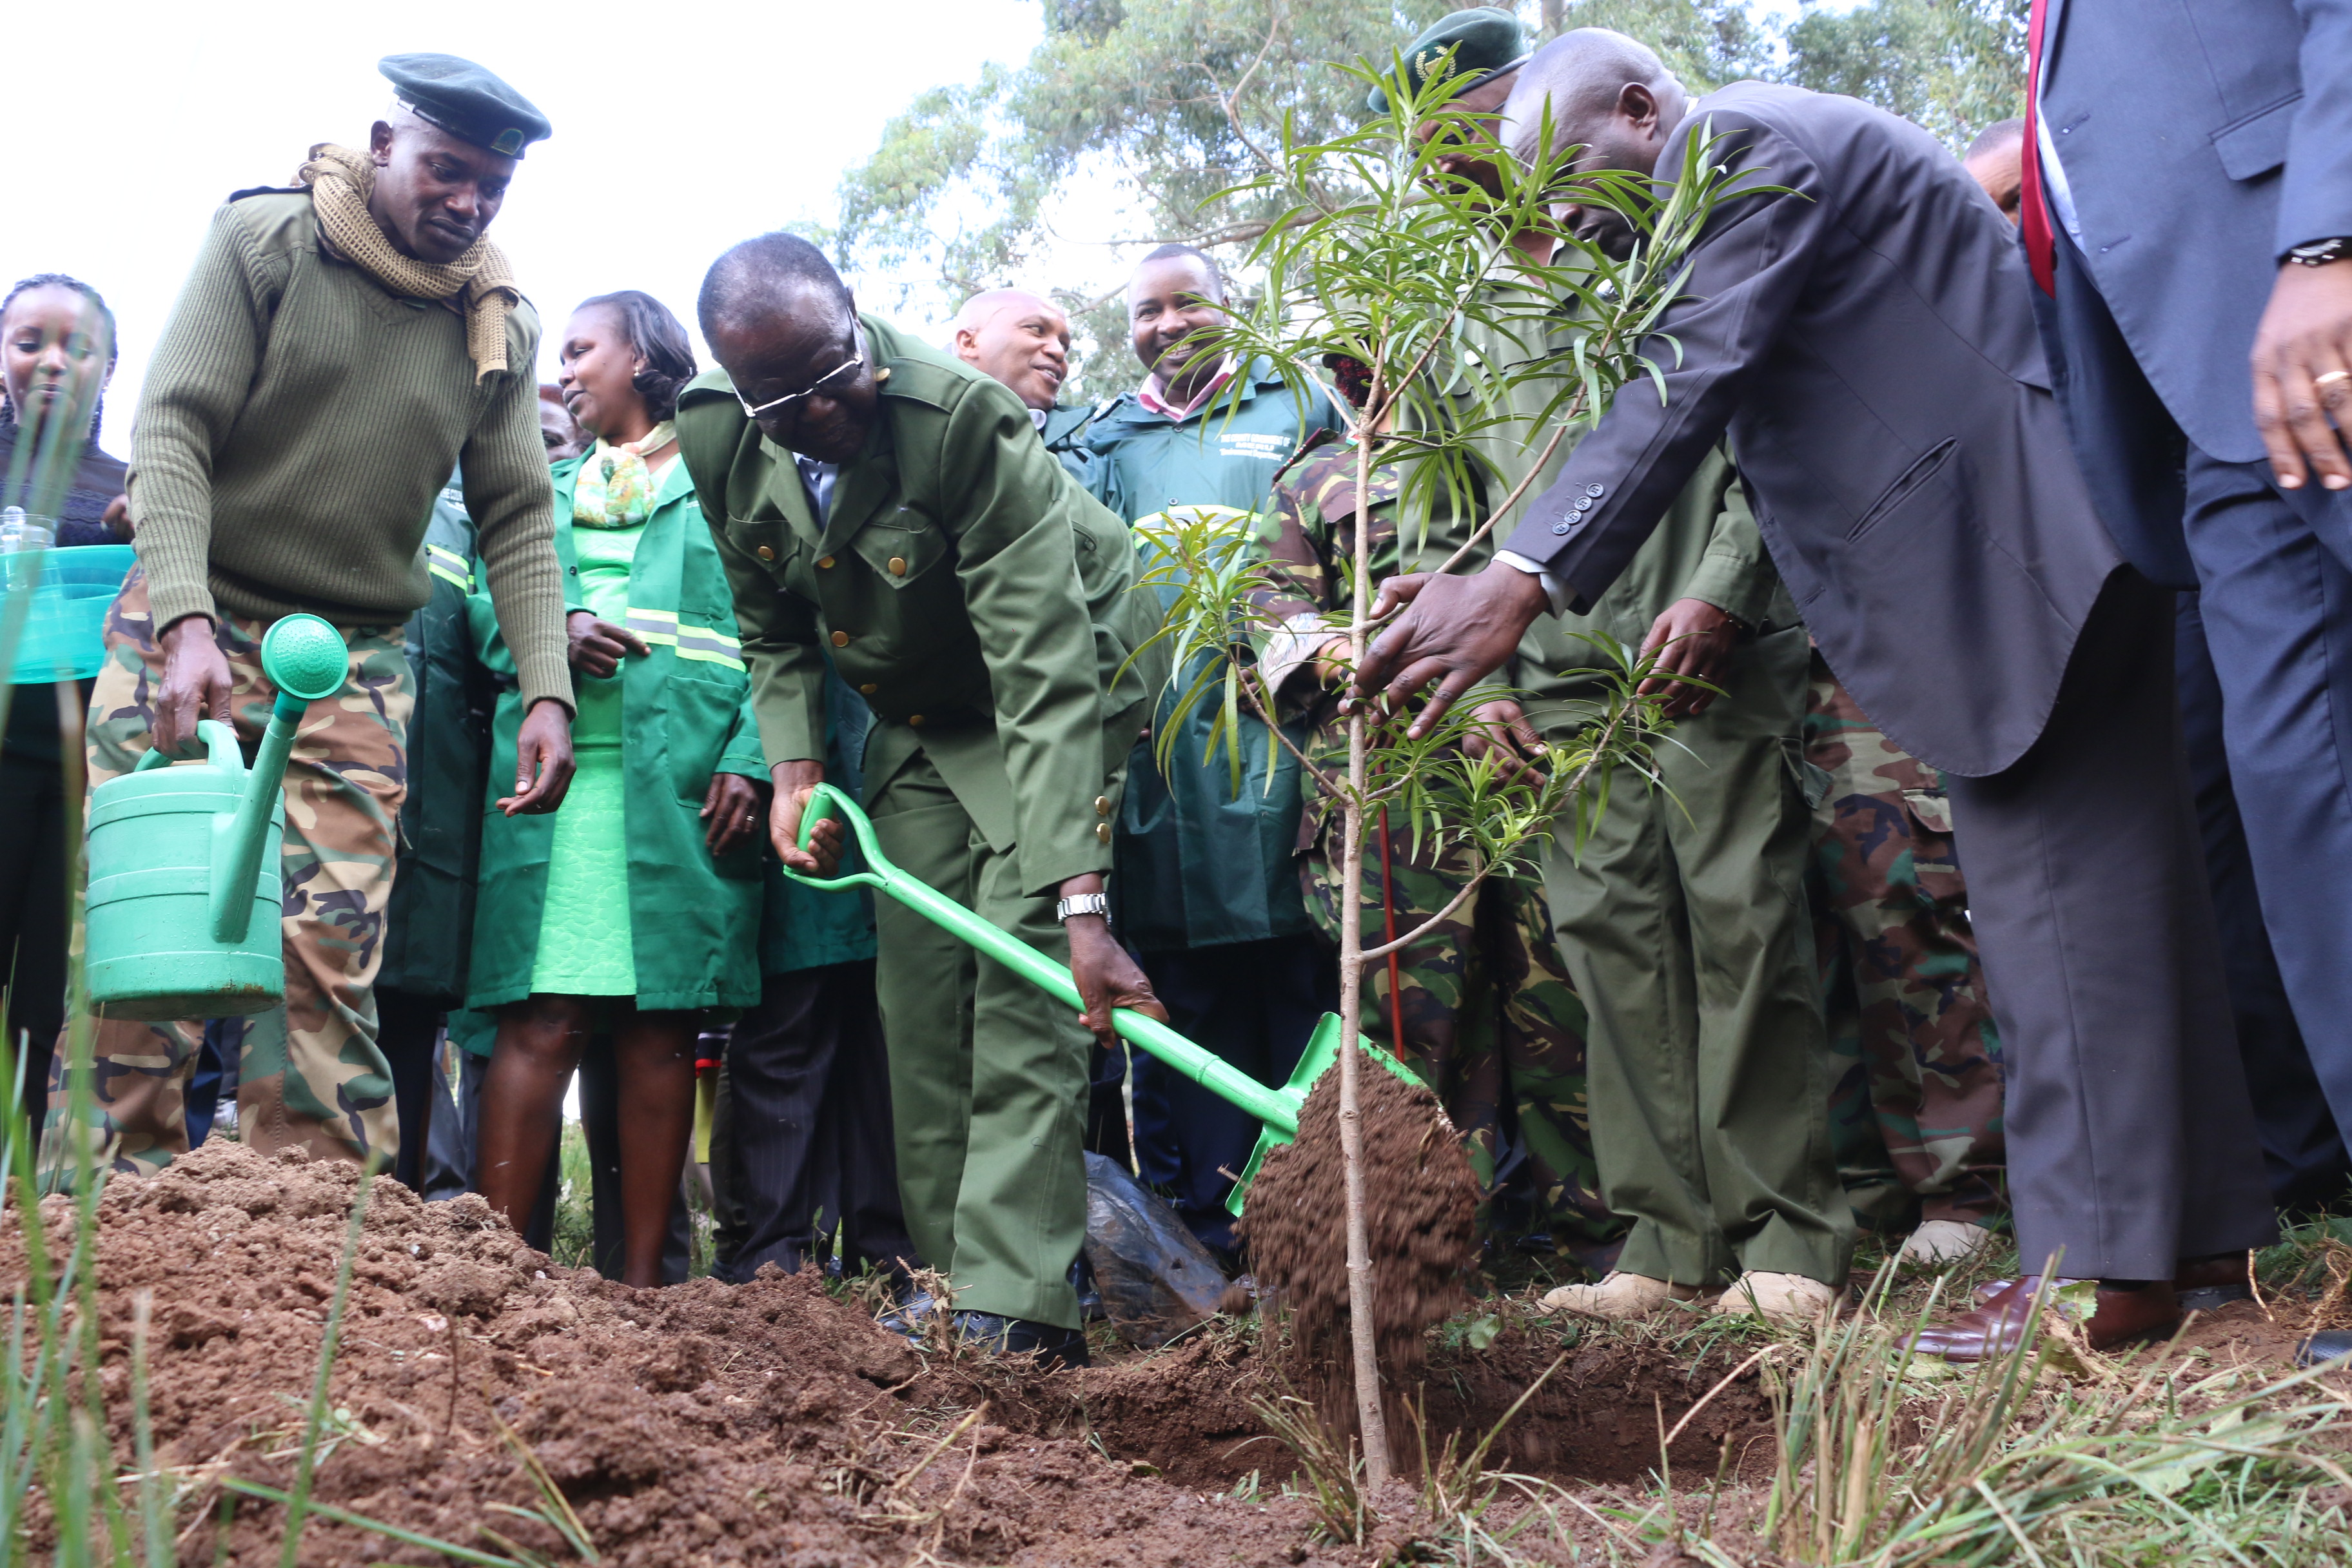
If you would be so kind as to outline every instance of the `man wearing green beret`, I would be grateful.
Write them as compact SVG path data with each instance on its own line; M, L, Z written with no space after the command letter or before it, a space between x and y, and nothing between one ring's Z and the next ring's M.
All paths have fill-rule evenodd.
M238 1088L242 1136L264 1152L301 1145L315 1157L390 1158L399 1137L373 995L407 767L406 731L415 689L402 628L432 588L424 535L438 492L460 466L483 575L516 653L528 716L509 812L553 810L572 773L563 605L533 372L540 326L499 250L485 238L527 145L550 134L546 120L504 81L449 55L399 55L380 62L397 96L363 150L314 145L292 188L237 192L217 213L147 371L128 481L140 558L112 610L89 723L91 786L131 770L146 752L192 755L200 719L231 722L250 752L277 694L258 666L260 635L281 615L310 611L337 625L350 647L346 685L309 707L285 776L284 910L286 1001L247 1030ZM154 1172L187 1148L182 1104L201 1028L103 1019L95 1025L90 1147L114 1141L117 1170ZM71 1170L70 1138L60 1133L44 1152L53 1170Z
M950 1279L964 1337L1068 1364L1086 1360L1076 1299L1066 1276L1084 1238L1087 1192L1079 1145L1090 1030L1106 1044L1114 1005L1160 1012L1148 983L1109 932L1104 895L1118 764L1144 721L1146 684L1124 661L1150 633L1125 531L1046 451L1022 401L995 380L857 310L837 273L806 240L773 233L738 245L710 268L699 300L701 328L721 366L682 394L677 420L681 447L730 574L763 745L777 785L772 840L788 868L827 875L844 839L838 819L820 824L809 852L798 846L803 807L824 769L824 676L828 660L874 710L865 753L865 806L891 862L1070 966L1087 1004L1084 1024L1066 1007L894 900L877 900L878 966L903 1207L917 1249Z

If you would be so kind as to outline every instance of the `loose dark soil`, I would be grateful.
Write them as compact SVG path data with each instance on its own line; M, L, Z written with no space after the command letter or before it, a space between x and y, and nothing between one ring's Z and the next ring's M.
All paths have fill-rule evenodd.
M1426 1331L1468 1305L1466 1285L1477 1259L1474 1226L1479 1189L1456 1135L1432 1091L1365 1061L1357 1076L1367 1199L1368 1247L1377 1314L1373 1331L1393 1430L1403 1415L1400 1394L1423 1382ZM1235 1232L1250 1252L1259 1284L1291 1316L1292 1379L1320 1409L1327 1428L1343 1434L1356 1429L1350 1367L1350 1321L1339 1104L1340 1072L1325 1072L1301 1108L1297 1141L1267 1153Z
M485 1526L558 1563L575 1560L552 1530L495 1507L540 1507L523 1457L532 1456L570 1500L605 1562L625 1568L732 1563L814 1565L1326 1563L1368 1568L1398 1547L1401 1523L1361 1548L1319 1542L1306 1502L1276 1495L1296 1465L1251 1407L1299 1389L1299 1363L1267 1321L1212 1320L1161 1350L1073 1373L1041 1373L1026 1362L917 1351L807 1275L637 1292L528 1250L476 1197L429 1205L389 1180L372 1187L314 1495L323 1503L467 1546L499 1552ZM239 1499L218 1531L221 1477L289 1487L358 1176L352 1168L211 1143L152 1180L112 1182L100 1206L101 1383L119 1459L131 1468L130 1355L135 1302L151 1300L152 1407L159 1464L181 1480L182 1564L275 1564L285 1530L282 1507ZM1393 1358L1394 1394L1411 1404L1394 1434L1409 1470L1422 1442L1475 1441L1540 1379L1488 1464L1586 1487L1638 1492L1657 1463L1658 1437L1714 1391L1669 1450L1678 1489L1704 1487L1728 1452L1733 1475L1757 1479L1770 1461L1769 1400L1754 1367L1726 1379L1758 1345L1696 1321L1631 1331L1585 1328L1512 1300L1458 1313ZM2186 1340L2215 1362L2281 1371L2306 1310L2240 1304L2193 1323ZM1423 1314L1462 1304L1466 1258L1445 1281L1433 1274L1451 1211L1435 1198L1391 1209L1428 1220L1376 1243ZM303 1564L441 1563L439 1555L317 1518L300 1546ZM1317 1342L1346 1352L1336 1205L1320 1209L1333 1305ZM0 1291L25 1280L24 1240L13 1216L0 1231ZM1445 1193L1451 1135L1411 1146ZM43 1209L53 1248L69 1244L70 1208L54 1198ZM1570 1544L1521 1538L1530 1559L1569 1561ZM1750 1495L1735 1489L1714 1523L1723 1540ZM1270 1161L1259 1199L1303 1173ZM1591 1562L1601 1528L1570 1516ZM1373 1129L1406 1122L1390 1106L1367 1118ZM1374 1071L1365 1080L1385 1107L1391 1078Z

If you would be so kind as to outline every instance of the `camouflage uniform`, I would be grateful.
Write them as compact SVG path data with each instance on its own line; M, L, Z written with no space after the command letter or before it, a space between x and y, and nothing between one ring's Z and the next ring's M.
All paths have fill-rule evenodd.
M1832 1098L1832 1136L1842 1174L1859 1217L1877 1228L1906 1229L1915 1201L1921 1217L1987 1224L2003 1210L2000 1045L1986 996L1940 773L1900 750L1857 706L1815 651L1804 730L1806 759L1830 774L1833 784L1816 811L1810 887L1826 1020L1838 1069Z
M1490 1226L1497 1187L1525 1184L1555 1248L1594 1270L1606 1270L1627 1226L1601 1203L1586 1108L1585 1010L1561 961L1538 879L1495 876L1427 935L1395 955L1394 989L1402 994L1401 1023L1392 1004L1391 963L1378 961L1366 971L1360 1028L1394 1049L1439 1092L1487 1196L1481 1228ZM1268 639L1262 667L1286 705L1316 719L1309 754L1343 770L1346 729L1301 658L1328 630L1317 618L1350 600L1355 476L1353 447L1312 441L1276 484L1276 533L1267 552L1277 591L1260 600L1290 631ZM1414 840L1400 822L1386 836L1395 898L1384 903L1382 823L1368 823L1362 880L1362 940L1368 948L1428 921L1459 892L1470 871L1466 850ZM1328 799L1310 802L1300 829L1307 909L1320 930L1336 942L1339 932L1342 817ZM1454 547L1438 525L1401 562L1396 535L1397 473L1382 468L1372 475L1371 552L1375 582L1403 571L1433 569Z
M405 787L405 733L415 691L399 625L344 628L351 661L342 691L310 704L293 748L284 784L286 822L281 863L286 992L284 1005L252 1018L244 1031L237 1099L240 1136L265 1154L299 1144L315 1157L391 1157L397 1145L396 1115L371 989L381 958L383 916L392 886L395 826ZM187 1149L183 1098L201 1045L202 1020L159 1024L100 1019L93 1024L92 1158L115 1139L115 1171L152 1174ZM106 620L106 662L96 680L89 717L89 787L129 772L152 745L152 703L163 663L149 614L146 575L134 567ZM215 637L231 669L234 724L249 756L266 727L276 691L258 667L262 621L222 613ZM66 1132L63 1039L53 1073L44 1169L68 1175L76 1161Z

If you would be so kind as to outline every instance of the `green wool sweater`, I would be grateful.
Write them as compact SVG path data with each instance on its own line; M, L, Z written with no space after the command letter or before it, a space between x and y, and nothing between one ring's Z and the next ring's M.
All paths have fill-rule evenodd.
M156 626L220 609L262 619L306 610L343 626L402 624L430 597L422 542L436 494L461 467L466 506L478 529L478 557L528 703L543 697L571 703L561 570L551 545L551 489L538 419L534 369L540 323L527 302L509 317L508 370L476 380L462 316L442 302L400 298L321 246L308 191L252 194L220 208L150 363L134 426L129 491Z

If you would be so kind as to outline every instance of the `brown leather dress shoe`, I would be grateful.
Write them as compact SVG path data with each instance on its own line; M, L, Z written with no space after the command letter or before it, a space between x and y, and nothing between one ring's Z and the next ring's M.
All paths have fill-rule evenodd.
M1970 1362L1995 1359L2013 1352L2022 1341L2040 1279L2032 1276L2008 1282L1973 1310L1944 1324L1931 1326L1903 1337L1905 1346L1916 1353L1937 1355L1949 1361ZM2179 1325L2182 1313L2170 1282L2161 1281L2133 1289L2098 1288L2095 1313L2080 1326L2090 1347L2099 1350L2167 1335ZM2046 1310L2062 1310L2054 1299Z
M2243 1250L2179 1261L2172 1285L2183 1310L2210 1311L2231 1301L2252 1299L2248 1252Z
M2247 1252L2241 1251L2179 1261L2172 1285L2182 1310L2210 1311L2231 1301L2252 1299ZM2012 1279L2000 1279L1979 1283L1972 1292L1975 1301L1981 1306L2016 1283Z

